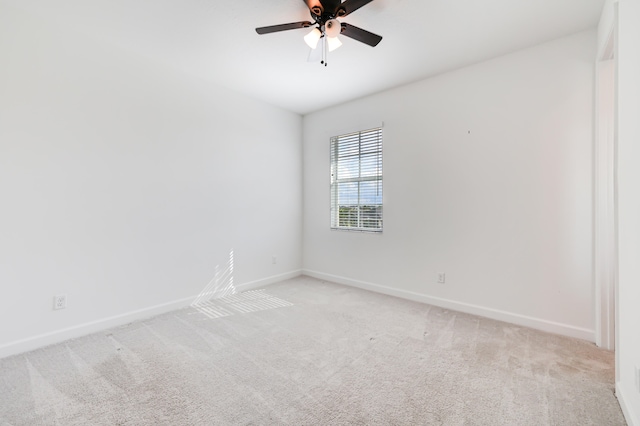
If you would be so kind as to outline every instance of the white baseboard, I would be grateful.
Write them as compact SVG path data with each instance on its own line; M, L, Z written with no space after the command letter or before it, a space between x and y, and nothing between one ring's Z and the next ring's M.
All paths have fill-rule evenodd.
M193 301L194 297L190 297L154 306L133 311L127 313L105 318L66 328L15 341L0 346L0 358L9 356L29 351L71 339L79 337L122 325L138 320L147 318L187 306Z
M640 412L635 412L631 409L632 405L629 404L630 398L627 398L622 386L621 386L619 382L616 382L616 396L620 405L626 421L629 426L640 426Z
M307 276L363 289L436 306L457 311L476 315L548 332L595 342L595 330L586 329L569 325L523 315L456 301L389 287L325 273L304 269L302 273Z
M298 269L289 272L268 277L258 280L242 284L236 286L236 289L242 292L245 291L263 287L272 284L289 279L302 275L302 270Z
M71 339L98 332L111 328L127 324L131 322L148 318L168 312L188 306L196 300L199 296L193 296L149 307L110 317L89 322L75 326L15 341L0 346L0 358L11 356L65 341ZM234 286L240 292L261 287L301 275L301 269Z

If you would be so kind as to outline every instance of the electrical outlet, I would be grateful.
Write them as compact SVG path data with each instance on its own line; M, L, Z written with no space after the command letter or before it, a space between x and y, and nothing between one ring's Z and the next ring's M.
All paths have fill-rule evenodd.
M58 295L54 296L54 305L53 309L56 310L65 309L67 305L66 295L62 294L63 295Z
M272 258L272 264L276 264L277 262L277 256L273 255Z
M437 283L444 284L446 280L445 280L446 278L445 273L438 273L437 278Z

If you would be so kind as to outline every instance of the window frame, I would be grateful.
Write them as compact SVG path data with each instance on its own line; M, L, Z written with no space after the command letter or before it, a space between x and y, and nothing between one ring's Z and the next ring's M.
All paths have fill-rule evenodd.
M384 228L383 213L383 136L382 126L354 132L331 137L330 142L330 230L341 231L375 233L382 233ZM349 158L352 162L354 158L353 152L348 155L344 153L340 155L341 142L343 147L354 149L354 138L357 138L357 146L358 152L354 155L357 159L358 176L343 178L339 176L340 165L347 163ZM357 183L357 203L341 204L339 194L340 185ZM380 201L372 203L363 200L361 184L368 182L378 183L375 187L376 197ZM343 206L357 211L356 226L342 225L344 218L341 214ZM378 226L366 226L366 221L378 222ZM364 210L372 207L376 210L363 215ZM370 157L374 158L375 166L367 163L371 161ZM345 220L353 222L354 217L350 216ZM363 153L363 147L367 151ZM365 166L363 171L363 162Z

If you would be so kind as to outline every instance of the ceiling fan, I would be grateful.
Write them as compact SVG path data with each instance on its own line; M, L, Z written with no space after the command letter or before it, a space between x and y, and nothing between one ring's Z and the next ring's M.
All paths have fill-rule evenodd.
M337 36L343 35L374 47L381 41L382 37L358 27L340 21L336 18L342 18L374 0L347 0L343 2L339 0L303 0L309 9L314 22L304 21L256 28L257 34L265 34L295 29L314 27L304 38L306 43L314 50L321 39L326 40L322 43L323 53L322 63L326 66L325 41L327 50L332 51L342 45Z

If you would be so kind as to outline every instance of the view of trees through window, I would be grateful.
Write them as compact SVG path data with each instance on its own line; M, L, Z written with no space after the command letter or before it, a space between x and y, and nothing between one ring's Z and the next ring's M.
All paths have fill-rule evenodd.
M344 229L374 231L382 231L382 128L368 130L331 138L331 227L335 229Z
M339 227L368 228L382 228L382 205L362 206L351 206L340 206L339 211Z

